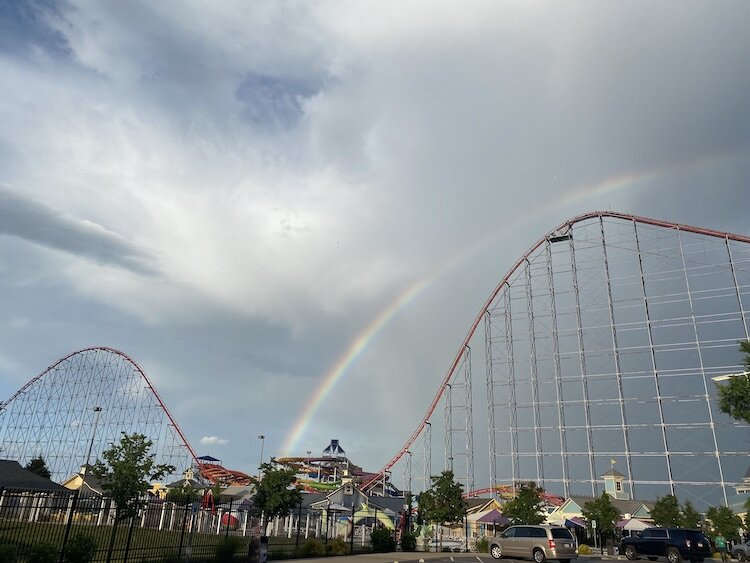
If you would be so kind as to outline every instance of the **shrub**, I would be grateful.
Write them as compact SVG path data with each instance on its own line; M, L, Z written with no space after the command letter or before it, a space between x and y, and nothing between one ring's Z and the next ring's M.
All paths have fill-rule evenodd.
M381 527L372 531L371 538L372 545L375 552L387 552L394 551L396 546L394 536L390 530Z
M402 551L407 552L411 552L416 551L416 536L412 533L408 532L404 532L401 537L401 547Z
M326 549L323 543L318 540L314 538L309 538L311 539L306 540L299 550L302 557L319 557L325 555Z
M28 563L56 563L58 559L58 551L56 547L48 543L33 544L30 548L26 559Z
M489 549L489 541L486 537L482 537L477 539L475 546L476 551L482 553L487 553Z
M325 549L327 555L348 555L349 551L349 547L343 540L339 538L334 539L329 541Z
M64 550L64 558L67 563L88 563L92 561L97 549L97 544L93 537L79 532L70 538Z
M17 560L17 550L16 546L12 545L0 545L0 563L15 563Z
M215 551L216 560L220 563L226 563L230 562L240 547L240 540L235 537L225 537L216 547L216 553Z
M580 544L578 547L578 553L582 555L590 555L591 553L591 548L586 544Z

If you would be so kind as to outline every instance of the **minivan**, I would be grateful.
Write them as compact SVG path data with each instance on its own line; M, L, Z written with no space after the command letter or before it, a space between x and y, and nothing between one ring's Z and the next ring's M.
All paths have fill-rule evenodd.
M491 539L489 548L491 556L495 559L499 559L503 557L520 558L531 558L536 563L542 563L547 559L558 560L562 563L566 563L578 557L576 542L570 531L565 527L546 525L513 525Z

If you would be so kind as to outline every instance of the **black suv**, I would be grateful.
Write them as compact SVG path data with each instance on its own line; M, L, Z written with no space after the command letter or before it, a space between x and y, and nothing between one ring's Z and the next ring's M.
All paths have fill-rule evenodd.
M705 558L711 557L712 553L710 542L700 530L676 528L651 528L644 530L639 536L624 538L621 543L620 553L624 553L628 560L636 560L642 555L655 562L658 557L666 557L669 563L680 563L684 558L693 563L702 563Z

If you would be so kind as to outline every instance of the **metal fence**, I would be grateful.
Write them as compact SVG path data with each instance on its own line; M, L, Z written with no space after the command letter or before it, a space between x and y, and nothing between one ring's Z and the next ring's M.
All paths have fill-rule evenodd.
M250 560L257 552L258 540L261 533L261 519L252 515L247 504L231 501L209 509L189 500L173 502L150 497L135 518L116 522L114 503L107 497L81 495L78 491L67 493L0 489L0 545L14 545L18 558L25 558L33 546L44 543L58 552L60 562L66 546L77 541L77 536L86 535L95 540L97 548L94 561L142 561L214 558L220 545L232 543L235 549L235 556ZM313 537L327 548L343 547L354 552L370 550L370 525L347 526L346 514L327 514L298 507L286 517L263 524L269 537L269 559L289 558L304 552L305 542Z

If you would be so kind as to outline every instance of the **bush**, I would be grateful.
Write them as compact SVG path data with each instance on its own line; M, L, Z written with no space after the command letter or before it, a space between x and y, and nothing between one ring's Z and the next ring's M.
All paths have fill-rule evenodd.
M27 563L56 563L58 559L58 551L56 547L48 543L41 543L31 546L27 558L26 557Z
M390 552L395 550L396 545L394 536L390 530L381 527L374 530L371 535L371 540L374 552Z
M235 537L225 537L216 547L215 558L220 563L226 563L230 562L240 547L240 540Z
M17 550L16 546L12 545L0 545L0 563L15 563L17 560Z
M477 539L475 546L476 551L480 553L488 553L489 547L489 541L487 537L482 537Z
M590 555L591 553L591 548L586 544L580 544L578 547L578 553L582 555Z
M309 538L311 539L306 540L299 550L302 557L318 557L326 555L326 549L323 543L318 540L314 538Z
M64 560L69 563L88 563L92 561L97 549L97 544L93 537L79 532L72 536L65 547L64 552Z
M416 551L416 536L412 533L408 532L404 532L401 537L401 547L402 551L407 552L411 552Z
M349 547L343 540L339 538L334 539L329 541L325 549L327 555L348 555L349 551Z

